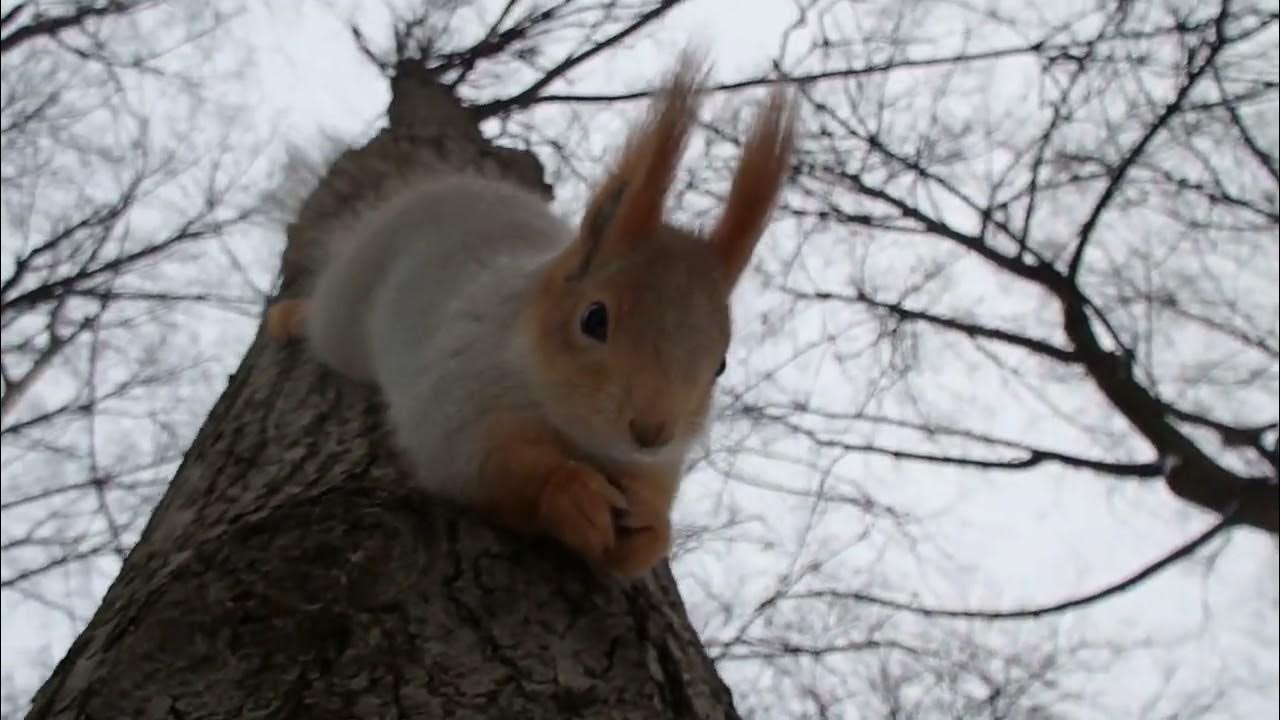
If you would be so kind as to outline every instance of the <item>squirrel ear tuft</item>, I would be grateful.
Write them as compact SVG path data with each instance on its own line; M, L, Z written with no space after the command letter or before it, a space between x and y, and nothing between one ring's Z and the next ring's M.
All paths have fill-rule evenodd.
M690 131L695 121L701 84L709 69L703 51L690 48L682 52L664 90L657 95L644 121L632 130L613 169L589 200L580 231L582 238L590 245L604 244L611 250L624 250L632 243L653 233L661 223L665 199L684 151ZM595 255L595 247L589 247L585 253L586 263Z
M782 86L776 86L771 92L744 146L743 155L733 180L722 216L710 234L725 277L731 287L737 283L766 227L784 180L789 171L794 129L794 109L789 92Z

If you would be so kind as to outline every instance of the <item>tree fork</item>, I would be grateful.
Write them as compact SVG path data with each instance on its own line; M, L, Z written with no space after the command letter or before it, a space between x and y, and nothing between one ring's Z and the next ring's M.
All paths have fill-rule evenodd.
M299 345L274 346L259 332L94 616L36 696L28 718L435 718L737 718L731 697L695 635L667 566L630 587L603 580L549 541L521 541L411 487L388 444L376 391L339 378L310 359ZM339 156L290 226L282 271L285 296L296 287L314 238L334 213L370 199L402 172L464 167L542 188L542 168L528 153L492 147L482 138L473 115L417 63L403 62L394 72L388 126L365 146Z

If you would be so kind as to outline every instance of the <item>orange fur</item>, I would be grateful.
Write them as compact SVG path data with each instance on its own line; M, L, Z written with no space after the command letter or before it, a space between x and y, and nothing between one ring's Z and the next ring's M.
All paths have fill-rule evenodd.
M275 302L267 310L265 321L267 336L277 342L284 342L301 336L303 332L306 304L304 299L290 298Z
M625 510L614 525L598 501L577 499L590 491L571 491L573 483L539 483L536 476L517 481L542 490L502 493L483 510L510 529L549 533L583 556L592 566L617 577L635 578L654 568L669 552L671 536L670 515L678 490L680 467L650 468L640 466L606 469L574 463L567 449L556 444L548 435L537 441L557 462L575 464L576 472L603 478L625 498ZM549 382L593 388L606 381L609 372L620 372L633 379L651 377L661 380L654 367L639 363L625 348L609 362L609 370L579 365L564 365L563 358L581 354L564 335L582 304L566 297L563 278L574 258L566 253L548 268L521 322L532 323L526 332L535 337L562 339L541 349L536 361ZM682 399L690 406L672 410L671 416L705 417L711 396L702 387L692 386L682 391L668 384L664 387L655 385L646 395L653 401ZM641 287L619 287L610 300L622 318L629 309L644 314L653 307L643 301ZM519 434L504 432L491 444L495 459L524 455L529 442ZM539 514L538 507L555 504L548 496L568 491L574 495L562 505L597 508L594 512ZM694 236L675 234L663 243L675 248L706 248ZM727 343L729 327L709 328L703 340L713 343ZM607 522L612 534L609 542L602 544L595 532ZM656 268L643 267L633 278L651 277ZM709 252L701 264L709 273L714 263ZM599 480L582 478L582 485L599 488ZM537 437L536 431L526 430L526 437ZM549 457L541 462L554 464Z
M631 476L620 479L618 483L627 498L628 506L618 525L616 544L603 556L602 566L608 571L623 578L635 577L646 572L660 562L669 552L672 532L670 516L679 485L679 477L675 475L650 476L645 477Z
M696 118L701 80L706 73L705 56L688 49L682 55L665 89L657 98L644 122L632 131L612 171L593 195L584 214L583 229L585 235L600 235L591 239L618 250L655 231L661 225L665 199L686 146L688 137Z
M498 420L489 429L489 441L477 486L484 489L480 496L470 501L473 507L501 525L519 533L530 534L542 533L553 537L588 561L598 565L615 543L613 510L626 508L627 498L596 470L569 457L560 442L546 429Z
M794 116L786 89L778 87L771 91L763 110L756 120L751 135L745 144L741 163L735 175L722 216L709 236L717 249L727 278L733 284L745 268L764 229L789 168L790 154L793 142Z
M793 122L789 98L782 90L773 90L746 144L722 217L706 239L664 222L663 207L696 116L699 80L705 72L699 57L686 52L666 91L657 97L645 121L630 134L614 167L589 201L577 240L546 272L526 314L540 376L562 403L579 403L570 393L600 394L613 378L625 377L636 391L629 402L637 420L704 418L711 399L705 384L729 338L728 315L715 309L738 279L763 231L789 166ZM599 557L586 557L594 565L617 576L635 577L654 567L669 551L671 539L670 513L677 493L681 467L632 466L601 468L624 494L629 508L616 526L614 541ZM583 347L582 340L568 330L591 300L603 301L616 323L634 328L600 348ZM682 314L702 319L697 338L687 335L661 359L654 355L654 329L663 325L669 297L683 297ZM720 289L701 293L692 287L718 276Z

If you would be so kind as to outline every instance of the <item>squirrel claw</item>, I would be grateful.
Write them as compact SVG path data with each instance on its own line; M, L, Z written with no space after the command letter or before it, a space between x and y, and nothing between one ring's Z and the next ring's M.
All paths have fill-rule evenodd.
M633 502L631 508L614 521L618 531L614 544L603 556L601 566L606 572L623 579L631 579L646 573L659 563L669 550L671 533L670 519L665 511L644 502Z
M656 523L635 529L624 529L619 533L615 543L604 555L600 564L606 572L623 579L634 579L652 570L668 554L670 542L670 523L664 519Z
M612 508L626 506L626 498L599 473L587 466L576 462L566 462L553 471L543 490L539 510L542 522L552 535L590 562L597 562L613 546L615 538Z

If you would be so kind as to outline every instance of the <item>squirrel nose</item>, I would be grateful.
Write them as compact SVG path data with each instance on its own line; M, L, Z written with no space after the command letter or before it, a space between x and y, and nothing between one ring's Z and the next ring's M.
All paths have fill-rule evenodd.
M629 423L630 433L636 445L642 449L649 450L659 448L669 443L671 439L671 433L667 424L663 422L649 422L638 419L632 419Z

